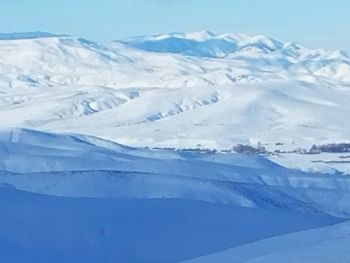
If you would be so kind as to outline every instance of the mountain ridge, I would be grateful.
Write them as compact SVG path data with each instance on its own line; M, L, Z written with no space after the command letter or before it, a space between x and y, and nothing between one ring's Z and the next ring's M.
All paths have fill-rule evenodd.
M263 36L248 37L240 35L241 39L234 45L239 48L223 57L211 57L146 51L118 42L104 44L72 36L60 36L18 40L0 40L0 103L1 127L20 127L83 133L118 141L126 145L159 147L229 149L238 144L253 145L264 144L268 151L293 151L299 148L310 149L313 144L342 143L347 142L350 135L347 123L348 102L350 94L350 57L346 52L317 49L313 50L294 43L277 41ZM170 34L160 37L160 41L169 37L196 39L195 43L213 39L230 39L228 34L217 35L207 32L184 34ZM218 49L209 49L212 55ZM100 129L95 128L96 123L100 124Z

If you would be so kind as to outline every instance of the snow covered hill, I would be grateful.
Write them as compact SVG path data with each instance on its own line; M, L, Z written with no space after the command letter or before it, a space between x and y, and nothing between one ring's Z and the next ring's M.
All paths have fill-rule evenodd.
M227 34L217 35L205 31L193 33L175 33L153 36L135 37L107 44L103 44L76 37L37 32L29 33L2 34L0 42L0 128L24 127L50 131L75 132L92 135L134 146L185 148L203 148L231 150L237 144L256 146L261 145L269 152L286 152L307 151L313 146L334 143L349 143L350 131L348 123L350 84L350 55L343 51L312 50L299 44L279 41L263 36L252 37L240 34ZM324 171L339 170L349 173L350 167L341 154L330 158L306 157L310 162L296 163L290 160L286 158L273 160L309 171Z
M299 242L303 237L302 244L315 250L314 243L336 242L340 259L350 256L344 248L349 240L343 238L342 230L348 231L348 223L341 223L350 217L350 180L348 176L339 174L327 175L299 171L282 167L260 156L225 153L159 149L133 148L85 135L48 133L22 129L0 131L0 262L104 262L147 263L176 262L192 259L207 262L217 257L216 262L231 262L230 260L254 258L258 255L272 255L276 243L287 242L278 258L294 249L295 260L306 253L305 247L301 247ZM324 262L333 262L329 249L324 251ZM291 234L303 230L307 232Z
M262 157L256 156L249 156L233 153L216 153L192 151L181 151L131 148L92 137L77 135L64 135L17 129L0 132L0 167L2 183L13 186L17 189L44 194L75 197L134 198L178 198L222 203L247 207L274 208L285 208L298 211L322 211L339 217L350 217L350 205L347 201L350 196L350 177L341 174L327 175L316 173L307 173L282 167Z
M45 130L77 132L101 137L128 145L160 147L229 149L238 144L256 145L261 144L270 151L290 151L300 148L308 149L314 144L338 143L349 142L350 132L348 121L350 86L350 57L345 51L312 50L295 43L287 43L260 36L251 37L238 34L217 35L207 32L181 34L177 33L146 37L136 37L107 44L103 44L76 37L36 32L34 33L3 34L0 41L0 115L2 128L23 127Z
M90 85L114 87L176 87L225 84L230 84L240 82L257 82L271 80L299 79L317 82L330 79L337 82L350 80L349 54L342 51L313 50L294 43L282 42L263 36L256 36L252 37L236 34L215 35L208 32L181 34L169 34L144 38L140 37L117 41L105 45L84 39L69 36L36 32L30 33L2 34L0 38L1 76L2 88L29 87L47 87L61 85ZM177 41L186 41L190 44L182 44L178 47ZM226 45L233 46L227 49ZM195 56L187 53L195 53Z

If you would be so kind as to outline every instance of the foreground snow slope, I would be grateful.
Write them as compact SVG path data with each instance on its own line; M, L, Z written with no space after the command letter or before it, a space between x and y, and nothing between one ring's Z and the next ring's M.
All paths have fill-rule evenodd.
M338 224L350 217L349 197L350 183L348 176L337 174L325 174L307 173L282 167L260 156L209 152L139 148L133 148L89 136L70 134L48 133L23 129L13 129L0 131L0 261L25 263L50 262L107 262L144 263L178 262L228 250L230 254L225 259L234 258L243 259L256 255L248 249L241 251L241 246L264 242L256 253L269 253L273 246L267 237L288 238L290 233ZM308 246L315 240L326 242L316 229L303 242ZM292 243L282 247L287 251L292 247ZM337 237L340 230L333 234L324 237ZM290 238L293 243L301 238L297 234L296 238ZM345 239L341 244L345 247L349 242ZM300 249L300 256L306 251ZM349 255L344 249L343 255ZM328 229L339 229L335 226ZM238 249L237 253L230 249Z
M187 200L173 199L96 199L53 197L17 191L13 189L0 187L0 262L5 263L69 262L86 263L105 262L142 263L175 262L211 253L256 240L276 235L324 225L337 222L337 220L320 214L302 214L289 211L273 211L238 207ZM260 226L263 221L264 227Z
M51 35L46 33L20 34L3 36L0 42L0 127L23 127L54 131L67 131L93 135L135 146L151 146L185 148L209 148L228 149L239 143L256 145L260 142L269 150L294 150L298 148L309 148L314 144L349 142L350 130L348 123L350 84L350 55L341 51L313 50L294 43L287 43L260 36L253 37L234 34L215 35L209 32L184 34L178 33L147 37L135 37L105 45L76 37Z
M0 169L2 182L22 190L39 193L61 196L115 198L180 198L222 203L254 208L255 207L274 209L287 208L294 211L320 211L342 217L350 217L350 206L348 200L350 196L350 180L348 175L307 173L282 167L262 157L227 153L190 152L182 151L140 149L127 147L92 137L77 135L64 135L17 129L0 132Z
M288 263L297 263L301 262L316 263L348 262L350 256L349 245L350 243L350 221L338 224L291 234L288 234L255 242L217 253L182 262L185 263L210 263L214 262L227 263L277 263L283 262Z

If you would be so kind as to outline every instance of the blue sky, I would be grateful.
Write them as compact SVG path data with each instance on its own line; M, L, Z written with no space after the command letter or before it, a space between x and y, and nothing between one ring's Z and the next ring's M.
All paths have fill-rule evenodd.
M197 31L207 29L217 33L224 32L237 32L249 34L264 34L282 40L293 40L312 47L323 47L350 50L350 0L344 0L206 0L0 0L0 7L1 12L0 21L0 32L41 31L47 31L57 33L66 33L101 41L107 41L133 35L152 34L170 32Z

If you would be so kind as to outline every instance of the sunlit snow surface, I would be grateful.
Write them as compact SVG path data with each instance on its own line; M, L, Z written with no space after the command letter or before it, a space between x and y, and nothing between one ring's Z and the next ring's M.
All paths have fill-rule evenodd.
M104 45L80 38L36 33L17 35L0 40L0 128L24 127L50 131L66 131L93 135L128 145L159 147L229 149L237 143L256 145L260 142L269 150L294 150L298 148L309 148L314 144L349 142L350 133L348 118L350 95L350 57L346 52L309 49L298 44L278 41L264 36L251 37L238 34L213 35L210 31L184 34L176 33L150 37L136 37ZM153 48L153 53L146 49L149 45ZM233 47L227 50L227 44Z

